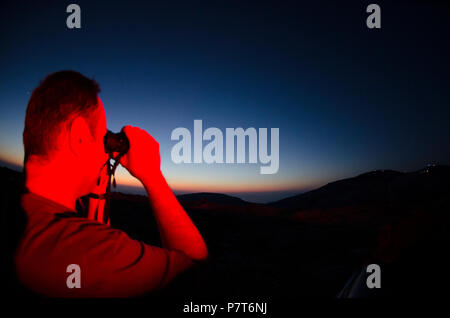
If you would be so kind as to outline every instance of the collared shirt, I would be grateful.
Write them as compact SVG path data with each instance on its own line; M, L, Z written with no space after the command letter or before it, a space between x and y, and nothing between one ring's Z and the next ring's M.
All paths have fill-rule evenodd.
M166 285L174 276L192 265L193 261L183 253L153 246L132 239L124 232L101 223L80 217L75 212L53 201L32 193L25 193L21 199L22 207L26 214L27 224L14 256L16 272L19 279L25 287L42 295L54 297L123 297L139 295ZM79 288L73 286L76 272L71 264L77 265L79 269Z

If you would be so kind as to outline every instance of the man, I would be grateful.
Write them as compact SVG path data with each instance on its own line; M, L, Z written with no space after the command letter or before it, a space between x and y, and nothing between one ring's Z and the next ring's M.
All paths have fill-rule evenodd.
M123 130L129 139L130 147L126 155L119 162L135 177L141 181L147 192L160 232L162 248L148 245L130 238L126 233L91 219L79 217L75 212L76 199L92 192L103 193L107 178L104 165L108 158L104 149L103 138L107 130L104 107L97 95L100 91L97 83L74 71L62 71L48 75L33 92L27 107L23 137L25 154L24 163L26 192L22 197L21 203L28 222L14 255L17 277L27 288L42 295L62 297L122 297L138 295L163 287L178 274L194 264L207 258L208 252L202 237L170 189L160 169L159 144L146 131L127 125Z

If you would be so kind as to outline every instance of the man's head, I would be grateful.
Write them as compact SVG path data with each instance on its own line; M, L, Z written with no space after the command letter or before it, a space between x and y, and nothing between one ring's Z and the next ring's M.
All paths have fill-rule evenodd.
M86 188L80 191L88 193L96 180L102 165L107 159L103 146L103 137L106 132L106 119L104 109L101 100L96 95L101 91L97 82L73 71L60 71L47 76L33 92L27 107L23 137L25 157L23 162L27 170L30 165L34 169L45 166L49 167L65 176L64 169L75 169L80 183L85 184Z

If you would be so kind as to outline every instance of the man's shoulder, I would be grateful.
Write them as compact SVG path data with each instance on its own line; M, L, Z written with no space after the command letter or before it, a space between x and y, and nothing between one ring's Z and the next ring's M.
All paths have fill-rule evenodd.
M70 243L77 243L77 240L82 239L86 240L88 238L92 240L100 239L102 236L106 235L111 238L117 236L126 235L124 232L114 229L109 226L87 218L82 216L75 211L58 203L33 193L27 193L22 195L21 202L22 207L26 214L27 222L26 229L24 233L24 239L31 236L36 240L43 243L46 239L54 241L55 244Z
M27 266L26 264L33 264L47 267L60 262L66 263L72 260L94 262L106 261L108 257L97 257L101 254L107 256L116 251L124 248L132 250L136 250L140 248L140 243L132 239L124 232L93 220L84 217L80 217L77 213L70 211L55 213L47 213L40 211L29 218L21 239L17 247L15 254L16 263Z
M68 211L58 213L43 215L30 221L27 225L24 239L31 238L42 245L51 245L54 250L73 248L80 248L82 245L86 251L93 243L96 246L110 242L112 243L120 238L128 238L128 235L124 232L93 220L80 216L75 212Z
M140 247L140 242L133 240L124 232L101 223L82 217L70 211L37 217L26 225L26 229L16 250L14 258L16 270L20 278L24 280L27 285L38 285L45 284L45 280L55 280L59 282L66 276L66 268L71 264L77 264L84 268L89 273L91 268L102 268L106 269L114 264L110 264L115 258L118 251L127 250L138 254Z

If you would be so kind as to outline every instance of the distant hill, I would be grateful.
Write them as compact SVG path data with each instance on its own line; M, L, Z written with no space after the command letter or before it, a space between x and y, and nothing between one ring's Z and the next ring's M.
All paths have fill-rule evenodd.
M148 198L146 195L132 194L126 194L121 192L117 192L113 191L111 197L112 195L112 200L121 201L127 201L137 203L146 203L148 202Z
M205 210L212 211L232 213L254 213L262 215L275 215L279 213L278 208L273 207L263 204L248 202L236 197L228 195L216 193L201 192L201 193L186 194L177 196L177 198L182 206L187 209Z
M247 205L252 204L239 198L232 196L224 194L205 192L197 193L178 195L177 197L179 201L183 203L198 202L210 203L223 204L229 204L241 206L243 205Z
M362 174L352 178L345 179L330 183L318 189L267 204L285 210L303 210L337 208L352 206L356 206L399 205L399 204L408 205L418 204L450 195L450 166L438 166L432 165L418 171L406 173L390 170L378 170Z
M300 210L304 209L337 207L360 204L366 204L379 203L386 200L387 194L387 185L395 178L403 174L399 172L390 170L378 170L358 175L358 176L333 182L314 190L294 196L270 203L268 204L285 209L293 209Z

